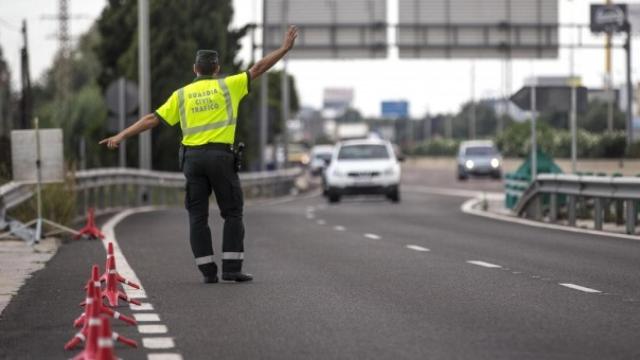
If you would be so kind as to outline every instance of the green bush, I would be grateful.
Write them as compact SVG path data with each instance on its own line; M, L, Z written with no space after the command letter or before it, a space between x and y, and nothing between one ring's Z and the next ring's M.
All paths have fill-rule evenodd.
M74 190L75 181L70 178L66 182L57 184L49 184L43 185L42 192L43 217L49 220L65 225L70 226L76 212L76 194ZM25 222L37 218L37 203L35 193L33 197L10 211L9 215L19 220Z

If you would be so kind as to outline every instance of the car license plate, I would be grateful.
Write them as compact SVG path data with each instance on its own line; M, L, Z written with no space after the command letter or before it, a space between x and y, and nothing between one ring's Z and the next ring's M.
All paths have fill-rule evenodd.
M371 176L360 176L356 178L355 177L354 181L356 185L364 186L372 184L371 183Z

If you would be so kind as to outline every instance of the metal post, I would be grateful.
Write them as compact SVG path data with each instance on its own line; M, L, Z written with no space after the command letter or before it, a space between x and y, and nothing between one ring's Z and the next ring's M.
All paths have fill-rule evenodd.
M626 27L626 31L627 35L624 47L626 54L626 78L627 96L626 111L627 119L626 123L627 139L627 149L631 146L634 140L633 115L632 111L633 107L633 89L631 75L631 25L627 21Z
M476 67L475 62L476 61L472 60L471 65L471 79L470 83L471 103L470 113L469 130L469 139L476 139L476 115L475 92L475 87Z
M150 111L150 76L149 43L149 0L138 0L138 24L139 36L138 43L139 71L139 113L140 117L147 115ZM139 167L143 169L151 169L151 133L147 131L139 134Z
M550 221L553 222L557 221L558 215L558 203L557 198L558 200L558 195L555 193L551 193L550 196L550 209L549 213Z
M260 170L262 171L266 170L266 157L267 135L268 109L268 73L264 74L260 82L260 109L259 132L259 158ZM267 45L266 6L266 0L262 0L262 52L263 58L267 53Z
M290 116L289 112L290 102L290 93L287 69L288 67L288 58L286 55L283 61L283 67L281 76L282 98L282 139L284 151L284 168L288 168L288 144L289 140L287 124ZM287 15L288 13L288 0L284 0L282 3L282 32L285 33L287 29L288 21Z
M37 209L36 230L34 236L33 242L38 243L42 236L42 224L43 220L42 211L42 180L41 157L41 146L39 130L39 120L36 116L34 123L36 143L36 162L37 178L36 191Z
M626 208L627 212L626 217L626 233L629 234L635 234L635 230L637 217L637 213L635 200L626 200Z
M602 198L594 198L594 228L597 230L602 230L603 226L603 209L602 202L603 202Z
M535 181L537 174L537 148L536 125L536 119L537 115L536 110L536 85L531 85L531 145L531 181Z
M574 195L569 195L567 196L568 200L568 218L569 226L575 226L576 224L576 196Z
M126 110L125 81L126 81L122 76L118 81L118 131L122 131L125 127L126 117ZM126 167L126 140L119 143L119 167L123 168Z

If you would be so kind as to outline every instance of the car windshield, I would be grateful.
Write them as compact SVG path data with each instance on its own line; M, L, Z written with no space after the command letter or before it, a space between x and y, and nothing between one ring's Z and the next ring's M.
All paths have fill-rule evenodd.
M470 147L466 148L465 153L465 155L478 156L489 156L497 154L497 150L493 147L489 146L477 146L475 147Z
M329 153L318 153L314 154L314 156L316 159L325 160L330 160L332 156L332 153L328 152Z
M355 160L378 159L389 159L389 154L386 145L374 145L364 144L362 145L354 145L342 146L338 154L338 160Z

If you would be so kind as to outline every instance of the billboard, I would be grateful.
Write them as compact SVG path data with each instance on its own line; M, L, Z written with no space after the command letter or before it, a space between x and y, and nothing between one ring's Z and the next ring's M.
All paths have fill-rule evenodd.
M400 58L557 58L559 41L558 26L558 0L399 0L399 25L397 35Z
M385 58L387 54L387 32L386 19L387 13L386 0L352 0L348 1L328 0L266 0L266 52L277 49L281 44L283 36L283 24L295 24L300 28L295 50L288 55L290 58L305 59L366 58Z
M354 92L353 88L325 88L323 96L323 109L333 109L343 111L351 107L354 97Z
M392 119L404 119L408 118L409 114L409 105L407 101L382 101L381 104L381 114L383 118Z

